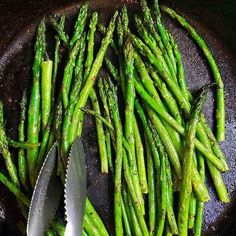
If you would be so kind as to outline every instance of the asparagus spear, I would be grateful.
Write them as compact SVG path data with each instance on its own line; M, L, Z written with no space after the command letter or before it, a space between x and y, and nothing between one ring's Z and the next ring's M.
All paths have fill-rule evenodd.
M71 86L72 76L73 76L73 72L75 65L76 58L78 54L80 48L81 42L82 41L78 40L77 41L71 50L69 54L69 57L64 70L63 78L61 87L62 99L64 108L66 109L69 103L69 94Z
M168 14L171 17L177 20L189 33L191 37L192 37L202 50L209 64L213 74L214 78L215 81L217 85L216 98L216 111L217 131L216 135L218 141L223 141L225 137L225 112L224 91L224 87L220 73L217 65L213 56L208 48L207 44L206 43L193 27L190 25L186 19L178 14L172 9L165 6L162 6L162 10Z
M200 236L201 235L202 223L203 218L204 204L204 203L199 201L197 202L196 211L196 216L194 228L195 234L196 236ZM198 153L198 160L199 172L203 181L205 181L205 166L204 159L202 155Z
M18 167L19 179L25 189L28 189L28 181L27 164L25 154L25 150L21 149L19 149L18 152ZM25 140L25 131L26 113L27 100L26 89L23 94L20 106L21 106L21 112L20 123L18 128L19 140L20 142L24 142Z
M28 130L27 134L28 142L33 143L38 143L39 137L39 131L40 124L39 126L40 117L40 69L42 61L44 56L45 50L45 24L43 19L39 24L38 28L35 46L35 56L33 68L33 81L31 94L28 113ZM31 186L35 186L34 185L36 178L34 171L37 159L38 153L38 148L34 148L36 149L31 149L27 150L27 157L29 174L30 182Z
M122 221L121 200L121 188L122 184L121 180L122 168L122 151L123 153L122 144L122 129L118 108L118 104L117 97L115 94L114 88L110 87L110 91L107 91L109 107L111 110L112 115L114 123L116 139L116 152L115 167L114 188L114 202L115 230L117 235L122 235L123 233Z
M83 29L84 31L85 23L87 16L89 5L89 3L87 2L81 6L79 14L74 27L74 33L69 43L71 49L74 45L77 40L79 40L82 35Z
M11 153L10 152L8 148L8 142L7 142L5 130L4 125L4 117L3 104L1 100L0 101L0 152L2 155L4 159L9 175L13 183L17 186L20 184L18 179L16 166L15 165L12 159Z
M147 157L147 164L148 182L148 190L149 190L148 194L149 220L149 232L150 236L154 235L155 231L156 223L156 213L157 209L156 202L155 180L155 175L153 159L149 142L147 136L145 136Z
M125 46L124 49L124 53L126 65L125 71L126 79L126 95L125 118L125 137L130 147L133 158L132 162L130 164L131 167L135 178L135 185L134 187L136 191L136 194L140 201L142 201L142 195L138 177L138 173L137 166L135 159L136 155L135 154L135 149L134 128L133 118L134 114L134 101L135 97L134 82L134 59L133 57L134 53L132 45L130 41L127 41ZM143 210L144 212L144 207Z
M192 110L192 116L189 121L187 125L187 129L184 154L183 166L184 166L182 174L182 178L181 185L179 202L178 219L178 223L179 235L187 235L188 231L188 218L189 206L190 198L192 190L192 186L191 181L193 161L194 145L194 141L196 132L196 128L199 118L203 104L206 98L207 90L208 89L204 88L200 95L195 102L195 103Z
M51 109L51 97L52 79L52 72L53 62L50 60L45 60L47 61L43 61L41 67L42 67L41 78L41 84L42 102L41 106L42 112L42 129L44 132L45 127L46 127Z
M54 17L50 16L49 15L49 19L51 24L57 33L59 38L60 38L60 40L65 44L63 45L69 46L68 43L69 43L69 39L68 35L64 32L63 26L62 28L61 23L58 23Z
M0 174L0 181L15 195L20 202L22 202L25 206L29 207L30 203L30 201L20 190L17 186L18 185L16 185L9 180L1 171Z
M94 36L98 19L98 14L96 11L92 16L90 22L90 26L89 24L90 29L88 35L87 34L88 45L87 52L88 50L87 57L85 64L85 68L84 79L86 80L91 68L94 58ZM105 136L102 122L99 120L95 118L97 133L97 137L98 141L99 151L101 162L101 169L102 173L108 173L108 163L106 145L105 140ZM91 100L93 108L96 112L100 114L100 109L97 95L94 89L92 88L89 96Z
M91 220L92 217L92 221L94 225L98 230L99 228L99 232L101 233L101 235L107 236L109 235L102 221L98 215L96 211L88 198L86 198L86 202L85 211L86 215L88 215Z
M55 44L54 59L53 66L52 83L51 98L51 102L53 105L56 99L56 88L58 72L58 67L60 60L60 47L61 43L60 39L57 34L55 37ZM59 22L59 26L62 31L64 30L65 16L66 15L62 15Z
M76 97L81 88L83 80L84 62L85 53L86 45L86 34L84 33L81 38L80 41L80 46L79 55L78 53L76 64L74 70L74 85L72 88L70 95L70 100L73 99L72 96L75 97Z
M184 132L184 127L178 124L160 105L156 103L155 99L154 99L148 94L140 83L136 80L135 81L135 87L137 91L152 109L170 124L175 130L184 135L185 131ZM223 162L217 158L211 151L211 147L207 152L207 148L200 142L196 138L195 142L196 148L204 154L206 158L216 165L219 170L224 171L226 170L225 163L221 163ZM198 129L200 132L201 130L201 136L203 130Z
M81 91L80 96L75 107L72 118L72 123L70 131L70 139L69 139L71 144L77 135L80 136L81 134L81 129L78 130L78 125L81 121L82 123L81 117L82 111L80 111L80 108L84 106L86 103L89 93L91 89L94 84L96 77L102 64L103 59L107 48L109 44L112 37L115 25L116 18L118 13L116 12L112 19L108 28L107 34L101 43L100 49L95 59L91 69L88 77Z
M161 15L159 7L158 0L154 0L154 13L156 17L156 22L159 33L166 50L169 57L172 63L173 67L173 68L176 74L176 62L172 49L171 45L168 39L168 33L161 21Z
M31 149L39 147L42 144L40 143L34 143L22 142L13 140L9 138L7 138L8 145L15 148L27 149Z
M106 139L104 131L104 128L102 123L99 119L95 118L97 134L98 145L99 149L99 153L101 161L101 172L104 173L108 173L108 160L106 146ZM97 113L101 114L100 107L99 108L98 98L94 89L92 89L90 93L90 97L92 104L93 108Z
M90 29L87 35L87 43L88 41L87 50L87 57L85 63L85 67L84 78L85 82L88 76L93 62L94 42L94 36L96 29L96 27L98 19L98 13L96 12L95 11L92 15L89 26L89 30Z
M136 120L133 115L134 130L135 140L136 155L138 171L139 180L142 193L148 193L148 189L147 178L145 162L144 152L144 148L142 142L141 135L140 137L140 132L137 121Z
M175 70L174 69L170 58L169 57L161 38L157 32L155 28L155 24L152 17L150 9L147 4L146 0L141 0L140 2L144 20L146 26L154 38L157 44L161 50L163 54L163 56L172 74ZM177 81L175 80L174 80L175 82Z

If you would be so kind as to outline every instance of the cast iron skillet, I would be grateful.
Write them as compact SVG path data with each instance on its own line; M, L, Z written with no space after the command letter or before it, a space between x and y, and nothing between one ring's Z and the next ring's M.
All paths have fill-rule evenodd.
M210 1L193 1L178 1L164 2L185 15L207 41L218 63L225 84L227 117L226 122L226 139L221 146L228 159L230 171L223 175L232 201L228 204L222 204L218 201L210 180L208 183L212 199L206 204L203 231L205 235L234 235L236 231L236 218L233 212L236 205L235 196L236 164L235 160L236 140L236 98L235 94L236 86L236 75L235 62L236 48L235 44L236 40L235 24L236 4L234 0L225 1L221 0ZM4 0L0 2L0 97L4 102L7 133L11 138L17 138L16 132L19 119L19 103L23 90L30 87L31 81L31 72L33 53L33 43L35 28L38 22L44 15L65 13L69 15L69 22L73 22L81 1L56 0L52 1L43 0L39 1ZM109 175L100 174L99 167L100 166L96 144L96 138L91 117L86 117L83 141L87 155L88 175L88 194L106 225L110 233L114 234L112 216L112 186ZM188 83L191 90L195 91L203 85L210 82L212 78L207 65L201 52L189 37L185 31L181 29L177 23L164 16L165 23L176 39L182 54ZM18 235L16 224L22 219L14 197L2 184L0 190L0 235ZM130 9L137 11L137 5L133 0L121 1L95 0L90 2L91 9L99 11L101 21L106 22L116 8L120 8L125 2ZM212 124L214 111L213 93L209 94L204 113ZM1 170L3 165L1 160Z

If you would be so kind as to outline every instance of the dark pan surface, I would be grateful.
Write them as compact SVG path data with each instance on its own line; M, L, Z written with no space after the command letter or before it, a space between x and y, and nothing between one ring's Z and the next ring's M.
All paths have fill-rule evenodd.
M210 181L209 185L212 198L210 202L206 204L204 226L204 234L209 235L236 235L236 220L233 215L235 207L236 171L235 153L236 149L236 75L235 63L236 59L236 32L234 28L236 9L235 1L210 1L206 4L202 1L187 1L177 1L169 4L185 15L207 41L219 65L225 85L227 114L226 131L226 139L221 146L228 159L230 171L223 175L230 193L231 200L230 204L222 204L218 202ZM53 1L32 1L9 0L0 2L0 99L4 100L7 132L10 137L17 138L16 131L19 120L19 103L22 92L26 88L30 89L31 79L31 72L33 53L33 42L36 23L46 14L60 14L66 12L69 16L69 22L73 20L79 6L78 1L57 0ZM87 154L88 176L88 194L105 223L109 231L113 234L112 207L112 185L110 175L102 175L99 170L100 165L96 143L96 135L94 131L92 117L86 117L83 138L85 149ZM202 54L186 33L174 22L165 16L164 21L174 36L182 53L188 83L191 90L195 91L203 85L210 82L212 78L208 70L207 64L203 58ZM16 235L16 225L20 218L19 210L13 196L2 184L0 190L0 235ZM99 20L104 21L111 15L115 8L119 8L125 1L93 0L90 5L93 10L95 9L102 13ZM214 111L213 93L210 93L205 108L205 113L208 119L212 123L212 115ZM130 9L136 9L136 4L131 1L127 1ZM0 165L4 166L1 160Z

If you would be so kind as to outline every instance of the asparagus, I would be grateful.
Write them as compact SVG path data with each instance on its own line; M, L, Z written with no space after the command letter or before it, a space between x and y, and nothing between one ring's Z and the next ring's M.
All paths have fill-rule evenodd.
M52 77L52 72L53 62L50 60L45 60L47 61L43 61L41 67L42 67L41 78L41 88L42 98L42 102L41 106L42 112L41 117L42 115L42 130L44 130L47 124L49 116L51 109L51 99Z
M86 199L86 204L85 209L86 215L90 216L90 220L92 217L92 221L94 225L98 230L99 228L99 232L101 233L101 235L107 236L109 235L102 221L95 210L90 201L87 197Z
M133 159L131 163L130 164L132 173L133 172L135 184L134 189L135 187L136 194L140 201L142 202L142 194L140 185L138 177L138 173L137 166L135 159L135 149L134 128L134 122L133 118L134 114L134 101L135 97L134 82L134 69L133 48L130 42L131 41L127 41L125 46L124 49L124 53L126 65L125 72L127 82L126 83L126 93L125 122L125 137L130 147ZM144 211L144 206L142 210Z
M99 153L101 161L101 172L104 173L108 173L108 160L106 146L106 139L102 122L98 119L96 118L95 120L96 124L97 136L99 151ZM92 102L93 108L97 113L101 114L99 105L98 100L98 98L94 89L92 89L90 93L90 98Z
M192 190L192 186L191 181L193 161L194 145L194 141L196 132L196 128L199 118L203 104L206 98L207 90L208 89L204 88L200 95L195 102L195 103L192 110L192 116L189 121L187 125L186 141L185 145L184 156L183 164L184 166L182 174L182 180L181 185L179 202L178 219L178 223L179 235L187 235L188 231L188 218L189 206L190 198Z
M83 30L84 30L86 18L87 18L88 9L89 5L87 1L86 3L81 6L79 14L74 27L74 33L69 43L71 49L74 45L77 40L79 40L82 35Z
M148 194L149 220L149 232L150 236L154 235L155 231L156 223L156 212L157 210L156 205L156 201L155 182L155 175L153 159L149 142L147 136L145 136L146 146L147 164L148 182Z
M155 137L156 144L158 148L160 156L161 169L160 172L160 178L161 196L161 208L159 209L160 211L158 218L157 231L156 235L158 236L163 234L166 216L167 210L167 188L168 188L166 172L166 157L162 146L159 139L158 135L156 133L156 139Z
M145 0L141 0L140 3L141 3L141 7L143 14L145 24L148 29L154 38L157 44L161 50L163 54L163 56L169 68L169 72L170 70L172 75L174 74L174 69L170 58L169 57L167 52L166 51L165 47L162 42L161 38L158 33L157 33L155 28L155 24L152 18L151 12L148 6L146 1ZM175 82L177 81L175 80L174 80Z
M177 76L179 85L181 90L185 97L189 97L189 92L186 83L184 70L184 66L183 66L181 54L176 43L175 43L174 39L170 33L169 32L168 36L170 40L171 45L173 50L176 61L177 71Z
M88 43L87 48L87 57L85 62L85 66L84 79L86 80L89 74L93 60L94 42L94 36L96 29L96 27L98 19L98 13L96 12L95 11L92 15L89 26L89 30L90 29L87 35L87 39Z
M9 138L7 138L8 145L15 148L27 149L31 149L39 147L42 144L40 143L32 143L17 141L13 140Z
M23 194L17 186L18 185L16 185L9 180L1 171L0 174L0 181L15 195L19 201L23 203L25 206L29 207L30 203L29 199Z
M175 159L178 155L170 139L168 134L158 118L151 110L147 108L147 111L149 116L152 121L152 122L157 129L158 133L159 134L165 148L170 158ZM200 177L195 167L192 169L193 173L193 177L194 176L192 179L193 185L195 192L200 200L204 202L209 200L209 194L206 188L202 182ZM135 104L138 111L142 118L142 121L144 124L148 121L145 121L145 116L140 105L139 106L137 101ZM181 174L177 172L176 172L177 176ZM176 171L176 166L175 169Z
M119 73L117 69L116 68L108 58L105 58L105 62L106 66L108 69L108 70L111 74L115 80L119 82Z
M17 186L19 185L19 182L17 174L17 170L12 158L11 154L8 148L8 142L7 142L5 130L4 125L4 119L3 104L1 100L0 101L0 152L2 155L4 159L9 175L13 183Z
M33 143L38 143L39 137L39 133L40 125L39 127L40 115L40 96L41 98L40 91L40 69L42 61L44 56L45 50L45 24L43 19L39 24L38 28L36 41L35 46L35 57L33 67L33 81L30 100L29 104L28 117L28 127L27 136L28 142ZM31 186L35 186L34 185L36 178L34 171L37 159L38 152L38 148L33 148L35 149L31 149L27 150L27 157L29 174L30 182Z
M63 77L61 88L62 98L64 108L66 109L69 103L69 94L71 86L72 76L73 76L73 72L75 65L76 58L78 54L80 48L81 42L82 41L78 40L70 51L68 60L65 67Z
M26 189L28 189L28 181L27 168L27 164L25 154L25 150L21 149L19 149L18 152L18 167L19 179L21 183L24 187ZM25 128L26 112L27 100L26 89L23 94L20 106L21 106L21 110L20 123L18 128L19 140L20 142L24 142L25 140Z
M156 18L156 22L159 33L164 46L170 59L173 66L174 71L176 72L176 62L172 48L170 43L168 39L168 33L164 26L163 25L161 21L161 15L159 7L158 0L154 0L154 11ZM175 76L174 78L176 78Z
M174 71L169 69L167 64L164 58L163 59L163 55L159 48L156 44L155 40L153 39L151 35L149 35L147 31L145 29L144 25L142 23L141 19L136 16L135 19L136 26L137 30L138 31L141 38L143 38L143 39L153 52L156 57L162 64L165 69L171 76L175 78L176 77L174 73Z
M188 218L189 216L188 223L188 227L189 229L193 229L195 223L195 219L196 209L197 200L193 192L190 197L189 208L189 213L187 214L189 214Z
M118 13L116 12L111 21L109 25L107 33L105 37L102 41L101 44L100 49L95 59L91 69L88 77L82 89L81 90L80 96L75 107L72 118L72 124L70 130L70 139L69 139L71 144L77 135L80 136L81 134L81 129L78 130L78 122L82 122L81 117L82 111L79 109L85 105L90 91L95 81L97 75L102 64L103 59L107 48L109 44L112 37L115 25L116 18Z
M94 34L95 34L98 17L98 13L96 11L92 16L90 22L89 28L90 28L89 32L87 36L88 45L87 52L88 50L87 57L87 58L85 62L85 66L84 79L86 80L91 68L93 62L94 56ZM102 173L108 173L108 163L106 145L105 140L105 136L102 122L95 118L97 133L98 144L99 148L99 152L101 160L101 169ZM100 109L97 96L95 90L92 88L89 96L92 102L93 107L96 112L100 114Z
M58 67L60 60L60 47L61 43L60 39L57 34L55 37L55 47L54 56L53 69L52 82L51 99L52 104L54 104L56 97L56 85L58 74ZM64 29L65 17L65 15L62 15L59 22L59 26L63 32Z
M70 96L70 100L73 99L72 96L74 97L77 96L77 95L81 88L83 80L84 62L86 43L86 34L84 33L81 37L80 42L80 46L79 55L78 53L76 64L74 70L74 88L73 86L71 92Z
M196 236L200 236L201 235L202 221L203 219L204 203L199 201L197 202L196 211L196 215L194 228L195 234ZM202 180L205 181L205 165L203 156L200 154L198 154L198 158L199 170Z
M98 230L93 224L92 220L87 216L87 214L84 215L83 226L86 232L88 232L89 235L94 236L102 236L102 235Z
M69 46L68 43L69 43L69 39L68 35L64 32L63 26L62 28L61 23L58 23L54 17L50 16L49 15L49 19L51 24L57 33L59 38L60 38L60 40L65 44L63 45Z
M118 108L118 103L117 98L115 94L114 88L110 87L110 91L107 91L109 108L111 109L111 111L114 123L116 139L116 152L115 167L114 188L114 202L115 230L117 235L122 235L123 233L122 221L121 200L121 188L122 184L121 180L122 166L122 151L123 153L122 144L122 129Z
M144 153L144 148L142 142L142 141L139 130L138 124L135 118L133 116L134 130L135 141L136 155L137 163L139 180L142 193L148 193L147 178L145 162Z
M176 13L173 9L163 6L162 9L165 12L170 16L175 19L188 31L190 35L195 41L202 50L209 64L213 74L214 78L215 81L217 85L216 96L216 113L217 131L216 135L218 141L223 141L225 137L225 112L224 91L224 87L220 73L217 65L213 56L208 48L207 44L205 42L202 38L197 32L188 22L185 18Z
M77 58L77 60L74 69L74 79L73 83L71 87L72 87L69 95L69 99L70 103L75 102L78 97L82 84L83 70L84 56L85 52L86 34L84 33L81 38L80 43L80 47L79 52Z
M98 24L98 30L104 35L106 34L106 30L107 31L105 26L101 24ZM111 41L111 46L117 56L119 55L119 53L116 45L113 39Z
M156 103L156 100L151 97L145 90L141 84L136 80L135 81L135 87L137 91L152 109L170 124L177 131L181 134L184 135L185 131L184 132L184 127L178 124L173 117L170 116L160 105ZM206 158L210 160L219 170L223 171L227 170L224 163L220 160L212 153L211 148L207 148L201 143L205 143L202 140L202 142L196 139L195 142L196 148L204 154ZM199 130L200 131L202 136L203 129Z
M154 81L154 83L157 87L166 103L169 110L175 120L180 124L182 124L182 118L177 104L171 93L170 93L165 84L154 70L152 70L148 65L148 70Z

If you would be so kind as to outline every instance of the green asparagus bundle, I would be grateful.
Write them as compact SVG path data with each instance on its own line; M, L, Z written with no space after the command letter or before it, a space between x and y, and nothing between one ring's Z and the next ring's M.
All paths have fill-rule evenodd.
M224 139L225 123L224 87L218 67L206 43L185 18L166 6L159 7L158 0L153 0L153 5L149 5L146 0L140 0L141 14L130 17L126 5L112 17L107 28L99 22L99 15L96 11L90 14L88 2L81 6L71 35L64 30L66 16L62 15L59 20L50 16L49 21L54 30L55 38L54 58L48 57L46 34L47 29L44 18L39 24L35 42L32 84L30 98L24 92L20 106L21 110L17 141L10 139L5 129L4 112L3 104L0 100L0 152L6 165L7 175L0 171L0 181L16 196L22 215L26 217L33 188L44 159L54 142L58 142L60 157L58 161L57 173L64 182L65 169L70 148L76 137L82 135L83 128L84 112L94 117L97 136L98 150L102 174L109 173L114 188L113 201L114 229L115 235L151 235L188 235L189 228L197 235L201 235L204 205L211 198L205 183L207 165L220 202L229 202L229 197L221 173L228 170L226 158L217 142ZM209 86L204 87L200 95L195 98L187 86L181 54L174 38L162 22L161 9L184 27L202 50L211 68L216 85L216 118L217 130L216 137L212 132L202 111ZM110 234L91 202L87 196L82 235L106 236ZM45 235L64 235L65 223L62 219L54 219ZM9 147L18 148L18 166L14 161ZM103 38L97 45L96 34L102 34ZM111 46L111 58L106 55L107 48ZM98 73L103 66L106 73ZM61 48L65 48L67 53L63 54ZM85 108L86 104L92 108Z

